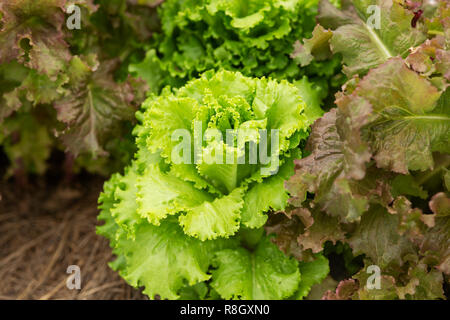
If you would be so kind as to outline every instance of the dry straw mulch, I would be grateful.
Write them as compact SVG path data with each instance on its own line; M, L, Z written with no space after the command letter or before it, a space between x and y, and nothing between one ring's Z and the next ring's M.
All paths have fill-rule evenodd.
M0 299L146 299L141 293L129 286L113 271L106 264L113 259L107 240L95 234L95 226L99 224L96 219L98 213L97 200L102 184L101 178L90 177L75 183L52 186L42 181L34 183L27 188L22 188L13 183L0 183ZM66 272L69 265L79 265L81 272L81 290L69 290L65 284L69 276Z

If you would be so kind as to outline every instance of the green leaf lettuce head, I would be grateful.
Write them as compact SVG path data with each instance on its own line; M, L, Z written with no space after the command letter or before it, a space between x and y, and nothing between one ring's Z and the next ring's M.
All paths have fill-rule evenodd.
M301 150L298 146L307 138L310 125L321 112L318 104L306 105L302 97L310 87L306 83L303 92L288 82L246 77L235 71L206 72L201 78L190 81L186 86L172 92L167 89L159 96L150 97L143 105L143 110L137 114L141 123L135 129L138 150L134 159L123 175L115 174L106 182L99 200L101 211L99 218L106 223L98 228L99 233L109 238L114 252L119 257L111 264L133 287L145 286L144 292L152 298L174 299L202 292L200 298L219 296L225 299L281 299L293 296L305 280L298 297L303 297L312 284L326 276L327 270L321 267L318 275L309 271L303 280L297 261L283 254L262 230L270 210L285 210L288 196L283 183L294 173L294 159L301 158ZM225 159L228 151L237 158L242 152L249 152L250 143L261 147L262 140L244 129L279 130L279 150L275 152L280 167L275 170L264 170L272 166L274 158L265 164L233 161L206 161L214 149L216 159ZM182 129L194 138L180 154L180 141L171 137ZM227 131L238 132L237 139L225 142L217 138L208 138L208 132L222 133L225 138ZM316 91L308 92L308 100L314 102ZM200 146L195 141L195 135L200 135ZM203 162L194 161L200 154ZM268 144L276 144L272 138Z
M130 66L130 71L145 79L153 92L157 92L166 85L178 87L209 69L237 70L247 76L263 77L268 76L279 79L299 79L305 74L289 56L293 50L293 45L296 40L310 35L314 27L318 0L291 0L287 1L277 0L246 1L236 0L224 1L220 0L166 0L158 10L162 25L161 32L155 35L144 60ZM307 75L323 75L322 71L331 76L340 63L336 62L321 69L319 64L311 69Z

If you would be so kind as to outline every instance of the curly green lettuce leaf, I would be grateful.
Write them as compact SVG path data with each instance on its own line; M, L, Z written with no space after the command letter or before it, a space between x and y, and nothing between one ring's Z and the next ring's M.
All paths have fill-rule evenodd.
M197 189L192 183L183 180L173 175L161 172L158 166L154 165L150 165L141 176L137 179L137 193L135 194L138 205L138 211L141 216L147 218L149 222L157 225L170 214L173 214L190 209L207 201L212 201L214 198L207 193Z
M98 232L109 238L118 259L111 264L133 287L145 287L144 292L152 298L158 297L173 299L189 296L208 298L244 298L279 299L291 297L298 289L300 274L297 261L287 257L267 238L261 235L269 211L286 209L288 195L283 184L293 173L293 160L302 156L298 146L307 138L310 124L319 116L320 110L316 93L305 79L295 85L270 79L248 78L237 72L222 71L207 73L177 90L166 89L159 97L150 97L137 114L139 125L135 128L137 151L135 159L122 175L116 173L106 185L100 198L101 218L106 224L98 228ZM210 150L214 150L222 159L226 159L226 151L234 151L233 160L237 160L239 155L248 152L250 142L258 145L262 140L254 133L263 130L279 130L278 150L269 151L268 161L275 161L279 168L263 173L268 165L248 162L222 163L206 161ZM247 284L228 286L228 275L237 278L244 276L237 271L248 267L252 259L260 266L251 283L255 290ZM208 138L207 128L226 136L227 129L238 136L226 142ZM180 150L180 139L173 139L171 135L181 129L190 138ZM234 263L219 263L222 258L226 260L229 254ZM306 293L310 287L311 279L301 291ZM193 161L200 155L204 156L200 164ZM306 97L313 110L303 101L302 96ZM268 142L276 144L274 137ZM239 137L240 128L244 133ZM272 274L275 269L279 275ZM201 283L208 284L206 289Z
M106 183L99 199L101 212L98 218L106 223L96 228L98 233L110 239L113 252L119 257L109 265L116 270L132 285L145 287L144 292L151 298L173 299L184 298L204 298L208 289L204 283L212 278L211 287L223 298L228 298L229 290L235 292L234 297L261 299L278 299L287 297L297 290L300 278L300 272L296 261L285 256L268 238L256 239L256 248L253 253L241 247L236 247L238 243L235 239L202 241L185 235L175 218L166 219L158 226L150 225L144 219L135 225L134 237L127 237L126 233L117 222L121 223L117 218L138 216L135 212L136 208L128 198L127 204L118 206L125 194L130 192L123 176L116 174ZM319 257L317 261L302 266L307 277L306 282L301 288L301 292L307 292L311 284L319 280L328 265L325 259ZM226 277L230 277L247 282L243 290L252 296L243 296L239 284L236 288L230 287ZM219 268L208 273L209 267L223 258L234 260L231 264L218 262ZM247 273L256 272L251 281L241 272L243 267ZM251 261L256 264L256 268L252 268ZM313 264L321 268L311 268ZM119 216L116 210L121 210Z
M211 202L205 202L191 209L187 210L187 213L179 218L180 225L184 227L185 233L194 237L198 237L202 240L215 238L219 235L225 235L234 234L239 229L241 210L244 205L244 201L243 196L246 190L242 188L236 188L228 195L215 199Z
M186 237L175 219L167 219L158 227L145 222L138 224L133 238L126 237L111 215L104 209L99 217L106 222L103 226L98 227L98 233L110 238L113 251L119 257L110 265L131 285L136 287L141 286L145 287L144 292L152 299L158 296L162 299L179 299L181 290L187 285L191 286L209 279L211 275L207 273L211 259L216 251L233 246L235 242L231 241L225 242L220 240L203 242L197 239ZM102 196L103 208L106 208L105 203L107 196Z
M116 270L133 286L145 286L144 293L153 299L157 295L163 299L178 299L181 291L186 285L192 286L207 280L211 277L207 272L209 265L209 261L217 250L232 247L236 242L211 241L203 242L194 238L186 237L175 218L166 219L160 226L151 225L139 216L136 211L137 207L136 200L130 196L133 191L133 185L126 181L133 178L130 174L136 174L136 167L129 170L125 176L116 173L104 184L104 190L99 198L101 212L98 219L105 222L102 226L97 227L97 232L109 239L114 253L119 257L110 265ZM131 225L133 234L129 236L130 229L122 229Z
M143 122L137 142L140 149L160 154L162 163L151 167L138 179L138 213L152 223L157 224L168 216L183 212L179 220L186 233L204 240L234 235L242 223L254 229L262 226L266 219L264 213L270 210L283 210L288 198L282 182L292 174L292 161L301 154L297 151L298 144L307 137L308 127L319 115L320 109L314 97L314 92L305 79L295 87L285 82L279 83L273 80L247 78L238 73L224 71L216 73L208 73L173 93L168 91L159 97L149 98L145 105L146 110L141 117ZM277 129L279 133L279 151L271 156L269 165L250 164L248 159L241 163L236 158L249 150L248 142L259 144L259 136L253 134L263 129L268 130ZM173 139L172 135L181 130L188 135L185 152L191 153L184 159L180 159L180 139ZM221 135L223 140L218 141L205 137L200 150L195 141L201 141L207 128ZM260 172L274 162L273 156L279 157L278 165L282 168L274 168L273 174ZM229 144L226 140L227 129L240 135ZM226 163L228 151L234 155L234 163ZM301 97L306 95L312 106L305 105ZM258 196L267 192L264 202L257 201ZM163 163L171 166L164 172L160 171ZM218 154L209 162L208 157L214 151ZM202 161L194 161L198 155L202 155Z
M165 85L180 86L208 69L217 69L237 70L248 76L271 76L279 79L300 77L301 72L289 57L294 41L310 34L314 26L314 17L317 12L317 1L264 1L244 3L240 1L229 1L213 0L203 1L193 0L189 1L169 0L163 3L159 10L162 32L156 35L144 60L130 66L130 71L147 80L152 91L158 93Z
M276 211L284 210L286 206L289 195L284 186L284 181L293 175L294 171L293 161L287 161L280 169L279 174L273 177L269 177L264 183L254 185L246 194L244 200L244 206L242 212L242 224L250 228L255 228L263 225L266 223L268 216L263 212L268 212L269 210ZM272 197L267 197L266 195L271 193Z

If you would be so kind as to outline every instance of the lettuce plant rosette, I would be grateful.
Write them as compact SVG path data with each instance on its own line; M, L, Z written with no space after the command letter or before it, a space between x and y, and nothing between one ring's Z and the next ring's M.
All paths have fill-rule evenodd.
M106 182L99 200L101 211L99 218L106 223L98 228L98 233L108 238L117 258L111 265L132 286L145 287L144 292L151 298L174 299L181 298L266 299L301 298L306 295L312 285L325 277L328 272L328 261L320 254L308 262L299 262L283 254L262 231L269 211L284 209L289 196L283 184L294 172L294 160L303 156L300 147L309 135L309 127L315 119L321 115L317 94L304 78L297 87L285 81L244 77L241 73L228 71L210 71L177 90L165 89L160 96L150 97L137 115L140 122L135 131L138 150L133 161L123 175L117 173ZM255 145L259 151L258 161L250 161Z
M147 81L153 91L157 92L166 85L179 87L208 69L216 69L236 70L247 76L269 76L279 79L300 79L303 75L332 76L339 67L339 60L315 62L303 69L299 68L296 62L290 58L296 40L310 36L315 24L315 16L317 12L317 0L268 0L248 1L232 0L228 1L218 0L167 0L160 6L158 11L161 21L161 32L156 34L153 38L145 59L141 62L130 66L130 71L138 75Z
M136 3L125 0L10 0L0 2L0 151L4 152L9 162L6 172L0 171L0 175L44 174L48 168L51 156L56 149L66 152L67 164L71 163L71 171L82 169L107 176L123 167L134 153L131 131L135 112L144 99L146 87L144 82L130 77L127 72L129 63L139 55L142 47L157 27L156 10L151 7L151 1Z
M319 4L318 24L311 39L305 39L297 52L297 59L304 64L321 58L323 52L342 56L343 71L350 79L336 95L335 107L315 122L305 148L310 154L296 161L295 174L285 183L292 197L284 214L274 214L266 225L267 230L277 235L277 244L288 254L309 251L326 253L331 246L345 261L345 273L323 292L322 299L388 300L397 299L424 300L449 298L450 278L450 69L450 3L446 1L424 1L362 0L344 1L341 9L337 9L327 0L321 0ZM379 10L378 28L371 26L371 7ZM377 268L380 276L371 278Z

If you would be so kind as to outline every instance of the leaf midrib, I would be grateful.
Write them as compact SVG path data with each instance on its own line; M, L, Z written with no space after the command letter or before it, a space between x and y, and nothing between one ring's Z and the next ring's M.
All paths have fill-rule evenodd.
M390 51L385 45L376 32L374 32L374 30L365 23L363 23L363 24L365 28L368 32L370 37L373 41L373 42L379 49L379 50L383 55L384 60L386 61L390 58L394 56Z
M407 120L412 121L418 120L418 121L422 120L431 121L437 121L435 120L442 121L450 121L450 116L442 115L429 115L431 116L421 115L406 116L400 117L389 117L385 115L379 114L386 118L386 119L382 121L378 121L375 123L379 124L391 121L403 121Z
M355 6L356 11L364 27L368 32L369 36L373 41L373 43L377 46L379 50L383 55L384 60L386 61L390 58L395 56L390 51L379 36L374 30L374 29L368 26L366 22L367 21L367 17ZM381 11L380 14L381 15Z

